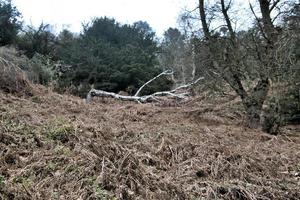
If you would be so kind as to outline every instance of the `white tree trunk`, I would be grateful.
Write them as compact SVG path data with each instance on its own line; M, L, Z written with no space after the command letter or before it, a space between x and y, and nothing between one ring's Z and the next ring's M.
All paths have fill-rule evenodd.
M89 102L91 101L93 97L109 97L125 101L135 101L140 103L144 103L156 101L160 101L159 97L167 96L178 99L186 99L190 93L188 91L184 91L198 83L199 81L204 79L204 77L200 77L195 81L191 83L184 85L178 87L170 91L162 91L154 93L150 95L141 96L137 96L142 89L144 87L151 82L163 74L170 74L170 72L164 73L164 72L159 75L155 77L142 86L134 96L129 96L121 95L111 92L105 92L107 91L93 89L88 92L87 96L86 101ZM179 93L177 92L182 91Z

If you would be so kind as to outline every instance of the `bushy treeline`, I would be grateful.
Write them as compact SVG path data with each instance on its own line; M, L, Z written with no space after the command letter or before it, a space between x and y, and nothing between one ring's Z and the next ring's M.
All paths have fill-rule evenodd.
M158 66L157 54L158 52L158 46L155 40L155 34L146 22L137 22L132 25L121 25L112 19L106 18L99 18L94 20L89 24L85 25L82 34L77 37L68 31L64 31L59 35L57 45L54 53L55 58L73 66L73 70L63 74L60 84L67 84L71 83L74 86L84 88L90 85L104 90L116 92L122 90L132 93L140 86L148 80L152 78L162 70ZM168 89L169 84L164 79L164 82L156 82L151 89L149 87L147 92L151 92ZM67 79L72 79L69 81L64 81Z
M22 26L20 14L10 1L0 0L0 45L13 45L30 59L31 63L30 76L35 83L46 84L53 83L56 89L62 92L67 91L77 95L84 96L91 87L109 91L117 92L122 90L132 94L145 82L161 72L158 61L157 56L159 49L157 40L154 32L147 22L140 21L131 25L125 24L121 24L112 19L106 17L93 19L90 23L83 25L83 31L79 34L73 33L67 30L63 30L60 34L56 35L51 31L51 26L47 24L42 24L38 27ZM170 89L172 82L165 77L163 77L145 89L143 93L149 93L160 90L165 90Z

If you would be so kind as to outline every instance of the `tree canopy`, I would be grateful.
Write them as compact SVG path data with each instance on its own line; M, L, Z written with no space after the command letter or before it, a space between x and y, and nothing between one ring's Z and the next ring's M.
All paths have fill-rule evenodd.
M21 15L19 11L17 10L15 6L13 6L10 0L0 0L0 46L2 46L14 43L16 39L16 37L18 33L21 28L22 24L20 21L20 17Z
M98 89L116 92L122 90L132 93L145 82L161 71L158 65L157 55L158 51L157 42L155 39L155 34L147 22L137 22L132 25L122 25L111 18L95 18L91 23L84 25L84 30L78 37L67 31L63 31L58 38L55 57L65 63L73 66L73 69L64 73L60 79L59 83L66 86L70 85L74 86L86 94L86 88L92 85ZM167 80L164 80L164 83L158 83L145 92L153 92L159 84L162 89L167 89L170 84L165 84Z

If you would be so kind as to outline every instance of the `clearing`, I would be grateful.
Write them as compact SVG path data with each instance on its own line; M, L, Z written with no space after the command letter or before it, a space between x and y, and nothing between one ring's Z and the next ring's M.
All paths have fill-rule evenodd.
M191 101L180 104L169 103L164 105L144 104L99 99L87 104L81 98L57 94L41 86L36 86L33 97L20 97L0 92L0 199L83 199L231 199L300 199L300 129L296 126L285 127L279 136L268 135L258 130L245 129L243 125L243 116L238 98L215 96L200 96Z

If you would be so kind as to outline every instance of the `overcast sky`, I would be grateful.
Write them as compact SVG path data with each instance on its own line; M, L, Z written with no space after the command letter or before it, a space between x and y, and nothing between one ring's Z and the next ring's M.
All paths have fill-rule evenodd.
M106 16L115 18L119 22L132 24L133 22L141 20L146 21L152 26L159 36L169 27L176 27L178 16L181 10L187 5L192 5L197 1L193 0L188 0L184 1L180 0L83 0L13 0L14 5L16 5L18 9L22 14L23 18L27 24L31 24L37 26L42 22L49 23L52 25L56 25L55 29L58 31L64 26L75 32L79 32L81 29L81 23L90 21L94 17Z

